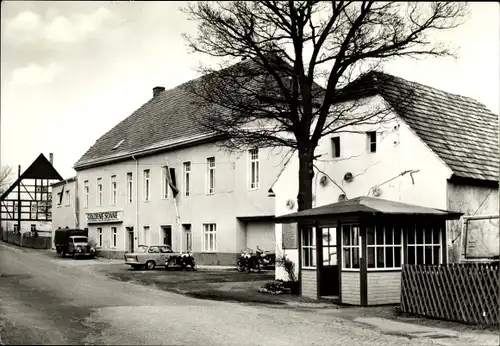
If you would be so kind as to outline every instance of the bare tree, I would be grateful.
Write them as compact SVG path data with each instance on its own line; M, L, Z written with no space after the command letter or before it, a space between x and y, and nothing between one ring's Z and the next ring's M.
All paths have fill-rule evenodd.
M12 181L12 173L13 175L12 168L9 166L5 166L0 168L0 194L2 194L10 185Z
M371 70L379 64L391 58L453 55L449 48L430 39L429 33L453 28L461 24L467 12L466 3L419 3L360 1L258 1L250 2L230 1L225 2L199 2L190 4L184 9L198 24L198 32L194 37L185 35L193 51L221 59L222 65L215 67L202 66L203 77L184 86L198 97L196 102L206 110L198 113L194 120L201 126L225 139L221 143L226 149L235 150L251 147L288 147L297 151L299 158L299 193L297 197L299 210L312 208L312 184L315 150L321 137L335 132L346 131L354 125L376 124L382 121L389 112L381 109L370 109L352 94L354 89L344 88L356 77Z

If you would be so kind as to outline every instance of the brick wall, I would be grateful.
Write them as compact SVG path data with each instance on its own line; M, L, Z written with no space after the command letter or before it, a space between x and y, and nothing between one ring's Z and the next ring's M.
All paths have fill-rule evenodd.
M317 275L316 270L301 269L301 295L305 297L316 299L317 299Z
M400 304L401 284L401 271L394 272L367 272L367 291L368 305L391 304Z
M351 272L341 271L341 299L342 303L356 305L360 305L360 272Z

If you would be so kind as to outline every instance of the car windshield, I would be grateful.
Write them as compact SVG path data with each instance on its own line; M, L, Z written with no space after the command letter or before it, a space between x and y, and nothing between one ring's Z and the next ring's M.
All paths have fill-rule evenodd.
M84 243L88 242L88 239L85 237L76 237L74 238L73 239L74 243Z
M136 250L137 253L146 253L148 249L148 246L140 245Z

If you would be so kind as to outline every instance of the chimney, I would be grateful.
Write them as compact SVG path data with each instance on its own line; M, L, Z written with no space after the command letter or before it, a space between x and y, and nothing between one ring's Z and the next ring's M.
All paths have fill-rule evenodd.
M161 92L165 91L165 87L159 86L157 86L153 88L153 98L160 94Z
M53 153L49 153L49 161L51 164L52 166L53 164Z

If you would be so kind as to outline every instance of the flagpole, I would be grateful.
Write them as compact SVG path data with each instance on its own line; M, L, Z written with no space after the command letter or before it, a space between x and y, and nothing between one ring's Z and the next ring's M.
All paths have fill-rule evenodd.
M182 230L179 212L177 202L176 195L175 197L173 191L171 188L174 202L174 204L176 215L176 219L179 231L179 252L182 252ZM170 171L170 167L168 163L168 159L169 158L165 157L167 169L166 167L166 172L169 182L169 186L172 182L171 183Z

